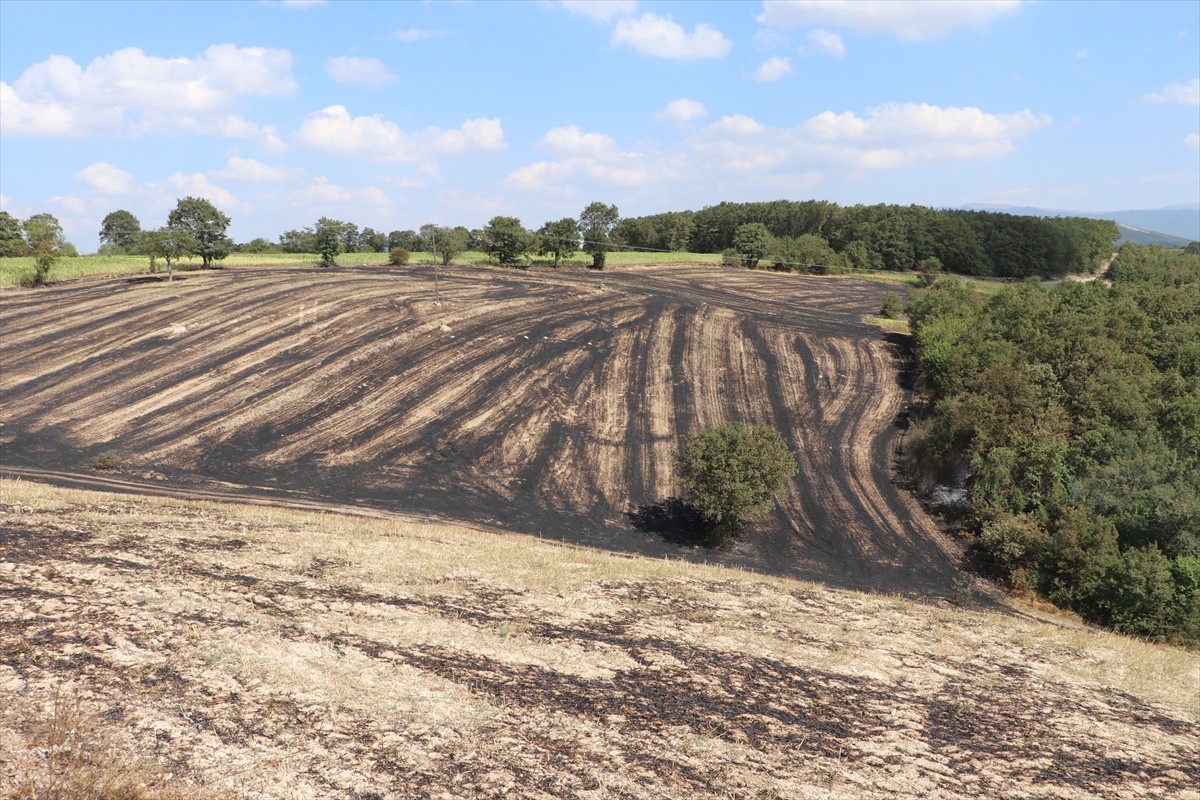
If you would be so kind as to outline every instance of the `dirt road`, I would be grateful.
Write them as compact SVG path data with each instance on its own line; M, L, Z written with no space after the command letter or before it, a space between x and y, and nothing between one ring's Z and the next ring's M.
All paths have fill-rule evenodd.
M901 347L868 322L888 287L867 281L809 278L694 266L662 266L607 272L521 272L462 267L442 269L438 303L431 269L235 270L191 274L171 284L117 278L0 294L0 440L3 466L89 474L97 453L114 449L124 461L119 478L183 493L203 490L430 515L618 550L729 563L848 587L920 593L946 593L958 576L956 548L889 474L905 392ZM657 525L663 501L678 493L670 462L682 435L733 419L781 428L799 458L800 470L779 509L727 552L680 545L670 526Z

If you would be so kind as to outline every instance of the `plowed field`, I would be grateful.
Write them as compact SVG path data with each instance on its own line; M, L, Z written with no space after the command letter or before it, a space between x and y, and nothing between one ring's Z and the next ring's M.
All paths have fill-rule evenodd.
M890 475L904 393L902 350L869 322L887 286L867 281L794 277L707 267L662 266L607 272L518 272L462 267L443 269L437 295L432 269L233 270L193 275L170 284L118 277L0 295L0 439L5 467L88 473L98 452L114 449L124 461L119 479L182 491L221 490L462 520L617 550L715 560L857 588L922 592L945 592L956 576L954 547ZM772 424L789 439L801 466L778 510L727 552L679 546L663 502L678 493L671 462L681 437L702 427L734 420Z

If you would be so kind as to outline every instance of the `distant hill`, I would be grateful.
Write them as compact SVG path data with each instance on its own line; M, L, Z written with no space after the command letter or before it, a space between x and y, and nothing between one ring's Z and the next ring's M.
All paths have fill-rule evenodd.
M1157 244L1167 247L1181 247L1192 241L1200 241L1200 203L1145 210L1130 210L1103 212L1090 212L992 204L977 204L960 207L965 210L988 211L1024 216L1052 217L1073 216L1097 219L1111 219L1118 223L1122 234L1120 241L1130 240L1144 244Z

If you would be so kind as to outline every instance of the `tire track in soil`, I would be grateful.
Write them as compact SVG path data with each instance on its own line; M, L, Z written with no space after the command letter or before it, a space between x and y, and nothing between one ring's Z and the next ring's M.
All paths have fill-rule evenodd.
M642 268L625 272L531 271L454 267L442 270L441 303L435 303L432 276L422 269L228 270L167 284L97 281L1 295L0 436L5 466L83 472L99 450L117 449L126 463L125 475L185 491L234 484L254 493L475 521L558 539L647 554L713 560L855 588L947 593L957 577L955 547L891 477L894 419L906 397L894 344L867 322L889 287L862 281L809 278L701 267ZM799 457L801 471L778 510L729 550L684 548L629 525L627 511L678 494L670 459L681 437L701 428L732 419L781 427Z

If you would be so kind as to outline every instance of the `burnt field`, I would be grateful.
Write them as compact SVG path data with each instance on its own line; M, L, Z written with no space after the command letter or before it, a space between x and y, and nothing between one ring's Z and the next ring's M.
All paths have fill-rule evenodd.
M712 560L854 588L944 594L956 579L956 549L890 474L906 392L903 347L869 322L888 286L864 280L806 278L704 267L663 266L607 272L517 272L461 267L443 269L436 295L433 269L232 270L190 275L171 284L118 277L0 295L0 438L4 468L98 476L91 466L100 452L113 449L123 461L118 480L181 494L208 491L388 511L468 522L622 551ZM789 438L801 466L778 510L726 552L689 547L670 518L668 499L678 493L671 460L683 435L725 421L766 422Z

